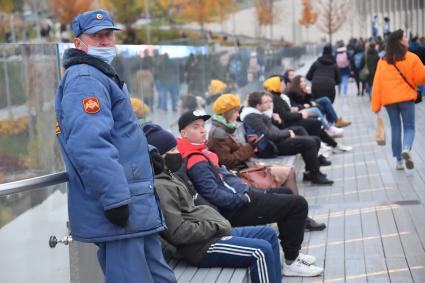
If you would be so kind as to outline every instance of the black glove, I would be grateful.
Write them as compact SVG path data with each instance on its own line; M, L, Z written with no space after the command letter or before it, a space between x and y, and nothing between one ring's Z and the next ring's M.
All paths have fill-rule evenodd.
M112 223L116 225L121 227L125 227L127 224L129 216L129 210L128 205L125 205L107 210L104 212L107 219Z
M157 175L163 172L164 168L164 160L160 154L155 150L151 150L153 151L150 151L150 157L152 165L155 175Z

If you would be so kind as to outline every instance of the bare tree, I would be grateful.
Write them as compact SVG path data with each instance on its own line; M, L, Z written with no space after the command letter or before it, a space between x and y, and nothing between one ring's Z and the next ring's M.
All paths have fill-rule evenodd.
M332 35L340 29L347 20L347 14L349 10L350 6L350 0L318 0L317 4L320 11L320 20L317 24L317 26L322 32L326 33L329 37L329 41L332 45Z

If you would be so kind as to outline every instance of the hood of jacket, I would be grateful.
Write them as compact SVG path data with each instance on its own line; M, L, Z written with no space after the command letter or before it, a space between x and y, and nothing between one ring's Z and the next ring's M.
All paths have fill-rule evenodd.
M318 62L324 65L331 65L335 64L335 60L333 56L329 55L324 55L318 58Z
M248 115L253 113L263 115L260 111L253 107L244 107L241 112L240 117L241 121L245 121L244 120Z
M206 143L200 144L194 144L189 141L186 139L181 138L177 138L177 143L178 141L177 148L178 150L181 154L183 158L184 158L191 153L196 152L197 152L201 153L207 156L215 166L219 166L219 161L218 156L214 153L210 151L207 150L207 145ZM187 169L189 169L194 165L199 162L204 161L206 161L206 158L201 155L193 155L187 163Z

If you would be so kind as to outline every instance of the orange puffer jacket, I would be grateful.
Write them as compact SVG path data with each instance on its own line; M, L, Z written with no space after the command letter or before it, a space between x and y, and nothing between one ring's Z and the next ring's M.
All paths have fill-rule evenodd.
M408 101L415 101L417 96L416 91L411 88L404 80L393 65L388 64L386 60L380 59L378 64L373 83L373 87L371 103L372 112L379 112L382 106L384 106L396 103ZM417 56L410 52L406 52L405 60L396 62L396 65L404 76L412 86L417 86L425 84L425 67Z

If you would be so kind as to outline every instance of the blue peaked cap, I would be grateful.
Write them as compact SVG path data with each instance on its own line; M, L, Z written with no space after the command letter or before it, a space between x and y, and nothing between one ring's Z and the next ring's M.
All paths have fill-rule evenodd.
M97 10L92 10L78 15L71 23L72 31L76 38L82 34L93 34L97 32L106 29L110 29L119 30L121 29L115 26L109 13L105 10Z

